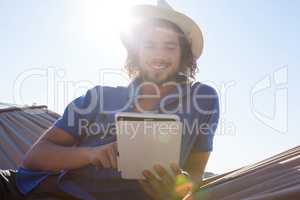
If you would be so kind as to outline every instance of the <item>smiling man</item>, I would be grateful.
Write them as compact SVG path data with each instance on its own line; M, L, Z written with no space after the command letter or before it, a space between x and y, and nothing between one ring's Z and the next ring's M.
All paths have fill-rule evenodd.
M164 83L168 81L174 81L174 79L179 70L180 61L181 49L179 42L180 32L175 32L174 27L172 29L172 25L167 22L159 21L158 20L153 22L153 24L148 23L144 24L143 30L145 31L145 34L141 36L140 46L138 46L138 54L140 69L140 74L143 80L155 83L159 85ZM155 27L155 22L158 24Z
M201 184L202 176L212 148L214 134L219 118L219 109L218 96L212 87L195 81L194 78L197 67L196 60L200 57L203 46L202 34L198 26L189 17L172 9L165 2L160 1L157 6L147 5L137 5L132 10L132 15L140 21L126 34L122 34L122 41L128 52L127 62L125 66L132 80L128 87L109 87L97 86L73 101L68 105L62 117L57 120L50 129L41 136L26 155L23 164L18 170L15 179L20 198L32 199L50 196L65 199L144 199L181 199L189 193L195 185ZM115 114L122 111L131 112L149 112L178 115L183 124L180 160L179 165L169 163L174 174L168 174L167 170L161 167L158 162L154 167L156 175L145 169L143 175L146 179L142 181L121 179L120 174L117 170L117 152L114 119Z

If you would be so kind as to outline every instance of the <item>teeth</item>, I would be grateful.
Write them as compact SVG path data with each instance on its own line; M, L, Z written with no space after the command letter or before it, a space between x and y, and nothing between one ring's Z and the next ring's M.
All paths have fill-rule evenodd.
M153 68L158 69L163 69L167 67L168 66L162 65L154 65Z

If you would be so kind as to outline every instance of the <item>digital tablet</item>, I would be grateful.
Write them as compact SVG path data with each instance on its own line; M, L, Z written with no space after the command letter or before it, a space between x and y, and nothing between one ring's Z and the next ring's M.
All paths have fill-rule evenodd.
M119 154L117 158L118 164L118 169L121 173L123 179L143 179L142 172L146 169L153 171L153 167L156 163L162 165L165 169L171 173L170 163L174 162L178 164L180 157L180 153L182 126L178 115L160 114L129 113L124 112L116 114L115 118L116 122L117 144Z

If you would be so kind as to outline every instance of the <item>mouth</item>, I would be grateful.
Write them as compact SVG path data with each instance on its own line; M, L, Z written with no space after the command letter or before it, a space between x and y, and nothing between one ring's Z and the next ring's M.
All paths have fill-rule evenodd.
M168 68L168 65L164 64L154 64L149 66L151 67L151 68L155 70L164 70Z

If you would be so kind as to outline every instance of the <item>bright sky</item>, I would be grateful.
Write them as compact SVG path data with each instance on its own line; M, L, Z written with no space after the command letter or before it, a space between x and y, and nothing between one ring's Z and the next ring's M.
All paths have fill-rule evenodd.
M246 0L242 1L234 0L223 1L209 0L168 0L172 6L190 16L200 25L204 35L204 53L198 62L200 69L196 79L210 84L220 92L222 113L220 124L214 140L214 148L206 170L217 173L226 172L266 158L298 145L300 140L299 130L295 117L300 114L297 104L300 99L298 76L300 72L299 50L300 20L299 10L300 1L268 0ZM118 29L127 23L122 13L133 4L146 2L154 5L155 1L126 1L56 0L33 1L0 0L0 64L1 68L0 101L9 103L26 104L46 104L51 109L60 113L68 102L84 93L86 89L98 84L113 85L127 85L128 79L124 73L119 73L127 55L119 40Z

